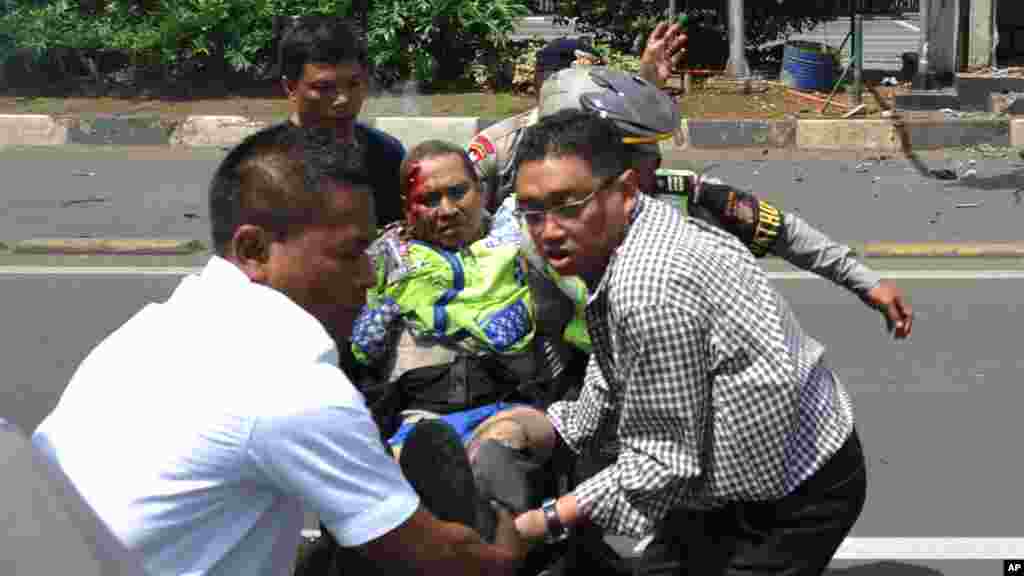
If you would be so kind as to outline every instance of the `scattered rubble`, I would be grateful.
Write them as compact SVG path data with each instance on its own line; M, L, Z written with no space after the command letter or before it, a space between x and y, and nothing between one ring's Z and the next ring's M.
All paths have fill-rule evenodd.
M110 197L96 196L87 196L89 197L63 201L61 204L62 207L68 207L78 205L83 205L103 203L108 201Z

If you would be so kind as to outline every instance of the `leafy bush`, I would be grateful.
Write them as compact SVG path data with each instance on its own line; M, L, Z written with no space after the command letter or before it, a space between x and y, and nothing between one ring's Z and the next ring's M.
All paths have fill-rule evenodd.
M536 53L548 43L539 39L533 39L524 42L520 42L510 51L514 65L514 73L511 86L514 91L526 94L535 94L535 88L534 84L536 65ZM627 53L617 49L607 42L595 42L591 46L596 53L601 56L607 65L613 68L638 73L640 68L640 61L639 56Z
M616 49L609 42L594 42L592 46L595 52L602 57L605 62L609 67L635 73L639 73L640 69L640 56L635 54Z
M537 39L533 39L518 43L511 55L514 65L512 83L512 90L527 94L533 94L535 90L536 53L547 43L543 40Z
M0 0L0 59L21 49L35 55L37 63L51 63L69 54L74 62L59 62L58 77L81 76L77 72L84 68L98 80L101 73L100 59L106 54L118 53L135 68L158 72L166 80L202 73L209 82L222 82L232 75L253 79L273 77L275 65L275 20L316 13L355 17L354 0L110 0L83 2L76 0ZM375 0L369 3L367 40L371 56L387 81L410 77L425 85L444 84L465 75L471 63L484 61L493 74L517 19L529 13L523 0Z
M497 67L498 55L508 47L508 35L518 19L529 14L526 5L522 0L375 0L369 17L368 42L376 65L397 70L403 77L407 72L412 79L424 85L442 85L455 81L464 76L471 65L482 55L486 56L484 65L492 69Z

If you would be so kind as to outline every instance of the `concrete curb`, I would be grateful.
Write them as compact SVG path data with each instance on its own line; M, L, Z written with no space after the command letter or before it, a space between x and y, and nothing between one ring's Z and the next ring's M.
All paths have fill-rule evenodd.
M190 116L174 129L170 136L170 146L201 147L234 146L248 136L269 125L267 122L253 120L242 116Z
M989 120L955 119L945 121L908 121L881 119L791 120L716 120L684 119L674 138L661 144L663 150L743 148L768 148L804 150L898 152L906 146L915 149L940 149L944 147L988 145L1024 147L1024 117ZM0 146L57 146L65 144L196 147L229 147L272 122L237 116L191 116L180 122L172 122L144 116L104 116L92 118L59 118L43 115L0 115ZM492 119L476 117L440 117L376 117L366 119L367 123L396 137L408 149L425 140L440 139L465 144L479 131L493 123Z
M205 249L202 243L196 240L183 239L135 238L38 238L16 242L11 249L16 254L95 254L118 255L186 255L195 253Z
M941 257L973 257L984 258L1011 257L1015 258L1024 257L1024 242L875 242L864 244L859 254L864 257L871 258L918 258Z
M68 129L68 142L72 144L98 145L153 146L170 144L170 135L177 125L151 116L97 116L93 118L78 118L65 121Z
M980 122L961 121L956 124L952 124L944 122L923 122L906 124L906 133L913 149L937 149L946 147L987 145L1003 147L1011 145L1009 121L998 122L994 121Z
M795 145L798 123L793 120L771 121L737 120L706 120L692 119L687 122L687 141L690 146L696 148L764 147L777 148L790 148Z
M901 149L900 140L894 122L885 120L799 120L797 124L796 147L800 149L817 150L844 150L859 149L883 152L895 152Z
M53 146L66 144L68 140L68 131L67 126L56 121L52 116L42 115L0 115L0 146Z

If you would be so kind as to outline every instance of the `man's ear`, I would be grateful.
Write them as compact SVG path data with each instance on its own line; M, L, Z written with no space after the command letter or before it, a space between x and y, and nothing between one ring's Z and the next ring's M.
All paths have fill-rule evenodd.
M287 76L281 76L281 84L282 88L287 96L289 100L294 100L296 95L297 82L286 77Z
M630 207L632 206L632 202L640 192L640 178L637 169L629 168L620 177L624 199L630 203Z
M231 241L231 250L232 258L240 269L248 276L251 281L265 284L269 277L269 266L271 243L270 234L262 227L249 224L244 224L236 229Z

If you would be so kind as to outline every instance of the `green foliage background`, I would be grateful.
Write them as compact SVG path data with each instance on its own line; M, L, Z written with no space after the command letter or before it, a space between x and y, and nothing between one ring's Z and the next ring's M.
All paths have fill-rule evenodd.
M275 23L296 16L319 13L359 19L358 9L351 0L0 0L0 60L19 54L29 65L56 68L58 73L82 75L82 70L100 80L109 68L132 67L170 80L203 71L214 81L231 74L271 78L275 72ZM426 86L453 82L466 75L470 64L481 61L495 65L517 20L529 12L523 0L374 0L369 3L367 42L380 79L386 83L400 79L414 79Z

